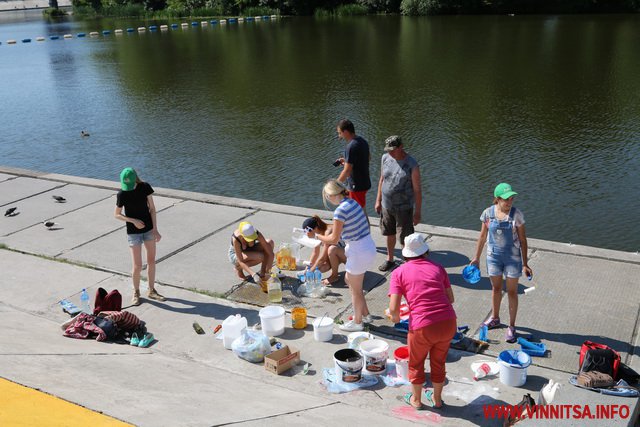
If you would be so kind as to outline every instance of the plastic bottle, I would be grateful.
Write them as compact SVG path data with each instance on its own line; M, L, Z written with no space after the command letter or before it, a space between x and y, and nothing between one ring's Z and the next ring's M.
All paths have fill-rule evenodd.
M481 363L483 364L479 365L475 371L473 379L476 381L481 378L485 377L486 376L491 372L491 367L486 363Z
M488 342L488 328L486 325L482 325L479 331L478 335L478 339L481 341Z
M269 302L274 303L278 303L282 302L282 290L281 283L276 274L272 274L270 279L268 283L268 296Z
M89 304L90 298L85 288L83 288L80 297L80 307L83 312L88 314L92 314L92 311Z
M307 293L310 294L314 291L315 287L315 283L314 282L315 280L314 275L310 268L308 268L305 273L305 280Z
M317 297L323 296L322 295L322 274L320 270L316 267L314 271L314 291Z

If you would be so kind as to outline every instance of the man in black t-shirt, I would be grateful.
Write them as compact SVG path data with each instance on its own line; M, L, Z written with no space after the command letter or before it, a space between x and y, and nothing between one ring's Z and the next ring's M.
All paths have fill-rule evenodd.
M345 184L349 192L349 197L357 201L365 210L366 202L366 193L371 187L371 183L369 173L369 166L370 156L369 145L365 139L356 135L353 123L346 119L340 121L337 126L338 137L346 141L345 155L337 160L343 165L343 169L337 180Z

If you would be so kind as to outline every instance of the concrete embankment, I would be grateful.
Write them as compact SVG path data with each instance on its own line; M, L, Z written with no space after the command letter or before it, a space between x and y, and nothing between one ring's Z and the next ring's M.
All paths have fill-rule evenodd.
M77 302L80 289L120 289L126 306L131 296L130 261L123 224L113 218L117 182L0 167L0 208L16 207L17 215L0 219L0 272L0 317L7 333L0 334L0 376L49 393L136 425L215 425L229 423L311 423L330 426L337 421L358 425L398 425L415 422L436 422L446 425L501 425L484 417L482 404L515 404L527 391L535 394L549 378L563 383L557 402L569 404L627 404L631 411L628 418L595 423L591 425L626 425L637 414L638 400L614 398L571 387L566 379L577 370L579 347L585 339L602 342L619 351L624 362L639 371L640 257L636 254L530 239L533 280L519 285L520 303L517 325L519 333L545 343L550 352L545 358L535 358L524 388L506 387L495 377L479 382L471 382L470 362L494 357L502 350L516 346L504 343L504 328L490 331L490 346L483 356L452 349L447 365L448 383L443 396L450 407L444 412L409 413L396 398L408 389L377 386L372 390L338 395L328 393L319 383L323 368L333 366L333 352L345 346L346 337L336 329L331 343L315 343L311 332L288 329L279 340L302 350L302 358L312 364L312 374L304 376L299 366L279 378L236 357L211 336L211 329L232 313L242 313L253 324L259 321L256 311L268 302L256 285L240 282L226 258L231 232L245 218L277 243L290 241L291 229L313 212L329 218L330 212L155 187L155 198L162 241L158 244L157 275L160 290L169 300L165 303L145 301L141 306L126 308L144 319L159 341L148 349L63 338L57 324L67 319L56 302L65 297ZM469 324L473 333L490 312L491 287L486 276L475 286L465 283L460 273L474 249L477 231L419 225L418 230L428 234L433 258L447 268L454 289L459 324ZM297 297L295 272L286 272L284 307L305 306L311 316L328 315L342 320L350 315L350 299L347 287L339 283L324 300ZM375 269L365 276L368 303L375 319L370 328L396 348L405 340L396 334L382 313L387 305L388 274L381 274ZM375 226L372 231L378 250L376 265L384 260L385 241ZM203 336L195 335L190 324L197 320L208 332ZM47 219L58 223L51 231L41 224ZM66 203L56 203L51 195L66 197ZM506 297L500 317L508 318ZM524 296L524 289L533 286L537 289ZM98 383L100 393L87 393Z
M26 10L33 9L45 9L49 7L49 3L48 0L0 0L0 11ZM58 0L58 7L71 7L72 5L71 1L67 0Z

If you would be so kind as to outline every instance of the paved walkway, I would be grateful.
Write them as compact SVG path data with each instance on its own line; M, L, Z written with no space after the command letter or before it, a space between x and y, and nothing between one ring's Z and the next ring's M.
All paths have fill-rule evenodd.
M535 395L548 378L564 383L560 396L566 401L597 404L620 403L620 399L607 398L569 386L566 378L577 370L577 351L585 339L606 343L620 352L624 362L640 371L638 336L640 257L636 254L529 239L534 281L520 284L519 332L547 343L551 357L535 359L524 388L506 387L495 378L473 383L469 366L472 361L495 357L502 349L516 347L503 343L504 330L490 331L491 346L483 356L452 350L447 365L449 382L443 393L449 407L445 413L408 411L397 399L406 388L379 387L342 395L330 394L319 384L323 368L332 366L333 352L345 346L346 337L336 331L332 343L315 343L311 332L288 329L279 340L302 350L302 358L313 365L310 375L302 375L298 366L279 378L266 372L263 367L239 360L212 337L211 329L230 314L241 313L253 324L259 322L257 311L267 300L254 284L240 283L225 257L230 234L239 221L248 218L258 229L277 242L289 241L292 227L300 225L305 216L316 213L329 218L329 212L158 188L155 197L162 240L158 246L157 277L160 291L168 297L167 303L148 302L129 309L144 319L159 341L148 349L63 338L57 325L66 319L56 302L65 297L76 301L83 286L93 295L97 287L120 290L126 303L130 298L130 263L123 224L112 217L118 183L5 168L0 168L0 208L17 207L18 215L0 218L0 241L5 247L0 258L0 317L7 333L0 335L0 376L137 425L193 425L311 423L327 425L345 421L352 424L395 425L417 422L450 425L501 425L484 419L482 404L516 403L527 390ZM459 324L470 324L472 333L489 312L490 286L487 278L475 285L465 284L460 273L472 252L478 232L422 225L417 228L428 235L433 257L448 269L454 290ZM339 319L350 315L350 300L346 287L337 285L326 299L295 298L295 281L291 280L290 299L283 302L285 306L303 304L312 316L330 315ZM364 283L375 319L373 331L391 333L390 323L381 315L388 302L386 295L388 275L368 272ZM379 263L383 261L384 240L374 228ZM203 337L195 334L190 326L196 320L208 331ZM384 335L393 349L402 344L403 337ZM51 231L41 223L47 219L58 223ZM623 400L637 414L637 400ZM67 203L56 203L51 195L65 196ZM100 393L92 393L87 384L99 384ZM532 285L537 289L524 297L523 290ZM611 424L629 423L629 418ZM507 319L505 300L502 316Z

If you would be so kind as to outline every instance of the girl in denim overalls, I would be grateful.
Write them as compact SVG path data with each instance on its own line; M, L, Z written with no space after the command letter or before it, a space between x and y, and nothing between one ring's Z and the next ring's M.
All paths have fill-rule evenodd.
M518 305L517 285L523 271L528 277L532 277L532 270L528 265L526 232L525 231L523 212L512 206L515 193L509 184L501 183L494 190L494 204L483 212L480 218L482 225L480 236L477 243L475 256L470 263L478 266L481 254L488 236L487 253L487 269L492 286L492 316L483 323L490 329L499 327L501 323L499 318L500 306L502 298L502 285L503 275L506 279L506 284L509 303L509 326L506 333L505 340L510 343L515 342L516 338L515 324Z

